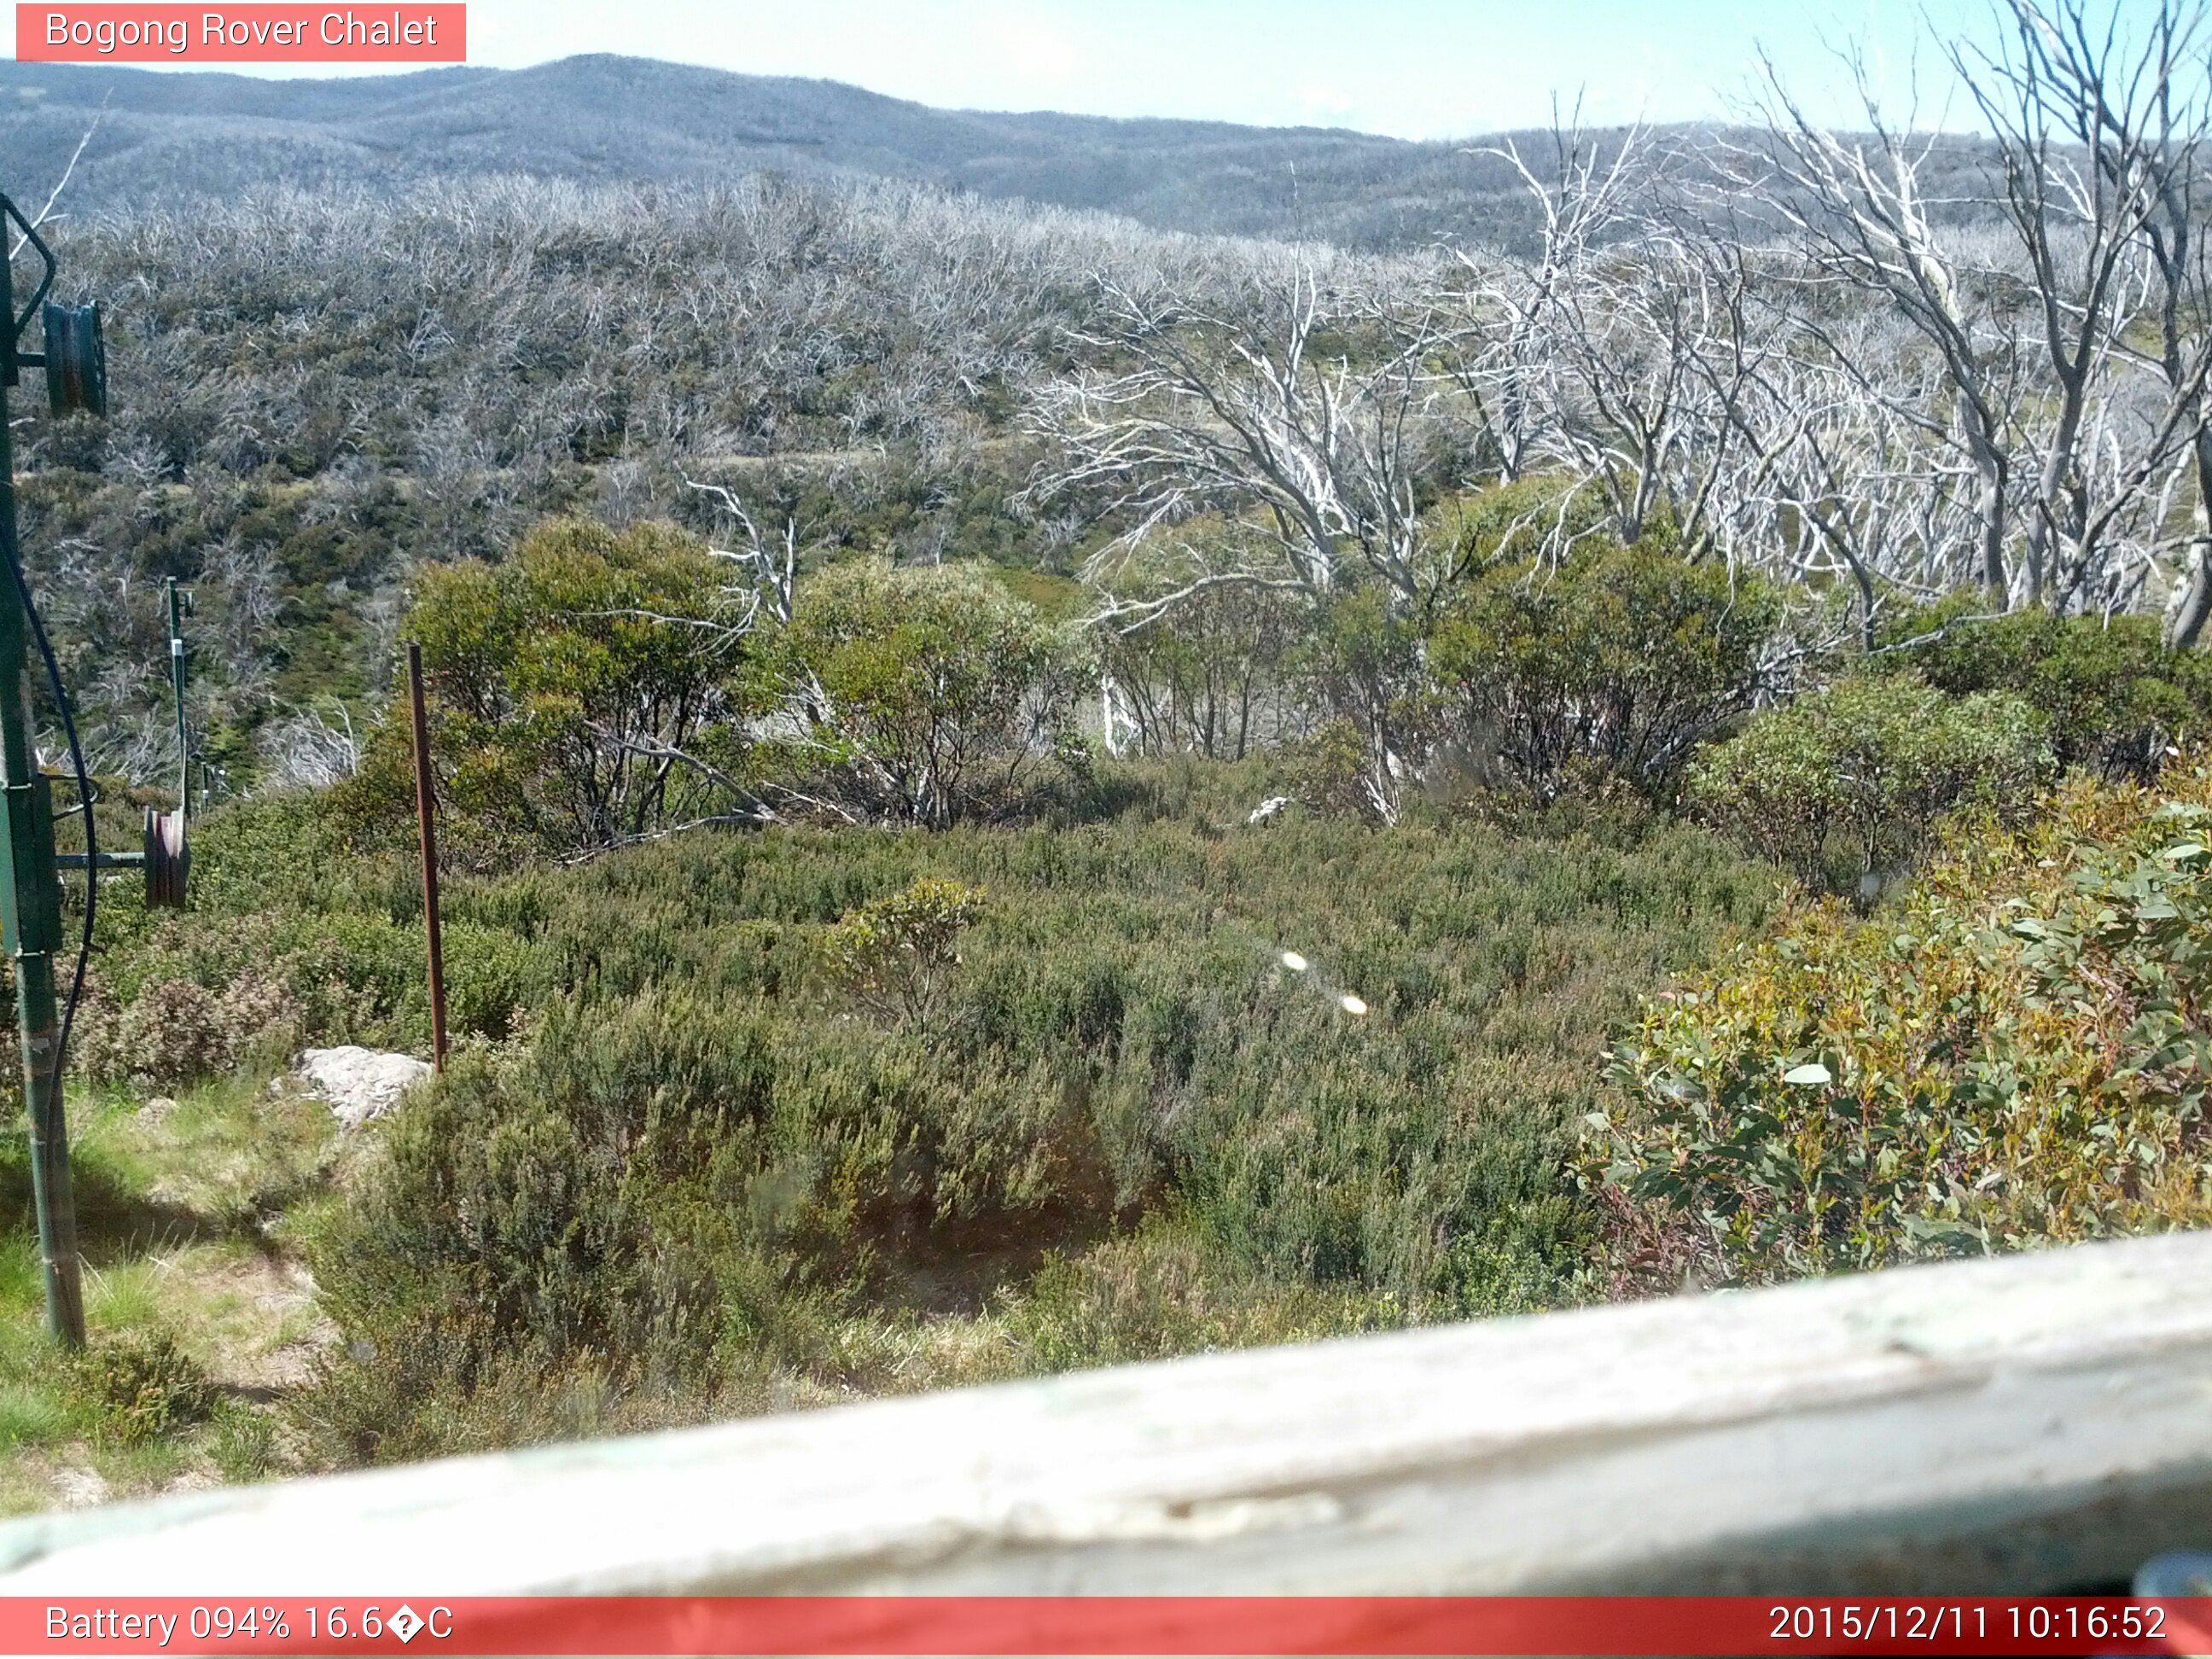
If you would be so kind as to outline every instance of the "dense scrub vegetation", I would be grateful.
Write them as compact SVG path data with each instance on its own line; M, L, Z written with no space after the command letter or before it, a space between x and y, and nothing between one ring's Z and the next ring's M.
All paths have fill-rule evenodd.
M286 193L57 228L73 295L106 303L113 387L110 422L38 422L21 433L25 538L100 771L143 779L174 771L176 755L155 710L163 679L159 579L184 577L196 592L194 745L219 795L264 781L325 781L350 768L388 680L392 639L418 564L504 555L547 514L592 515L619 527L660 517L728 539L741 533L718 496L688 485L720 484L774 542L789 526L808 564L848 552L931 563L948 550L1030 569L1064 564L1084 527L1064 513L1019 520L1006 510L1031 459L1015 418L1020 388L1049 370L1060 329L1089 308L1087 270L1109 267L1165 287L1210 283L1209 267L1267 257L1245 245L1135 235L1124 224L981 206L900 187L805 185L755 177L725 190L652 196L508 181L426 186L409 197Z
M1595 1116L1589 1171L1619 1206L1618 1269L1632 1283L1760 1279L2212 1223L2212 1128L2205 1103L2212 1046L2204 1004L2211 927L2203 829L2212 811L2212 769L2170 766L2156 789L2075 779L2038 823L2016 834L1967 820L1904 900L1864 921L1824 904L1785 916L1774 937L1656 1002L1613 1061L1627 1096Z
M1263 774L1176 763L1100 781L1093 818L1058 828L705 832L585 865L460 881L449 896L447 935L461 1053L445 1080L401 1113L311 1255L324 1305L349 1338L299 1408L323 1456L391 1458L594 1424L670 1420L857 1389L909 1388L1100 1359L1556 1304L1587 1294L1595 1212L1560 1182L1581 1115L1596 1106L1599 1053L1639 993L1766 915L1777 883L1693 829L1595 820L1535 835L1440 817L1386 832L1310 814L1243 825ZM423 1041L414 887L404 857L342 858L340 829L314 798L290 798L209 823L198 917L158 921L118 910L117 952L138 968L118 994L185 1008L184 984L216 997L249 964L273 978L321 1036L412 1047Z
M1778 651L1804 637L1804 606L1749 575L1596 538L1549 571L1497 544L1438 599L1425 634L1356 586L1285 647L1265 629L1225 627L1206 647L1307 735L1250 761L1113 759L1068 719L1103 668L1087 633L975 565L892 567L862 556L759 585L675 527L552 520L497 563L464 560L424 580L405 629L423 644L455 874L445 922L456 1063L372 1137L298 1238L335 1335L310 1378L285 1394L283 1443L293 1463L344 1465L1218 1346L1552 1306L1696 1276L1754 1279L2197 1219L2205 1194L2187 965L2200 946L2191 889L2112 862L2180 807L2082 764L2047 813L2059 720L2094 696L2136 750L2202 717L2191 659L2065 618L2017 642L1996 687L1942 688L1951 617L1763 712ZM426 1038L406 732L389 713L342 784L232 806L205 826L189 917L114 906L78 1063L113 1086L174 1089L276 1063L301 1040L421 1048ZM1800 908L1778 943L1752 944L1786 886L1777 863L1874 913ZM2124 925L2045 902L2077 865L2136 905ZM1378 729L1397 752L1453 757L1417 789L1370 770ZM2115 956L2117 934L2163 918L2157 953ZM188 1389L171 1438L210 1434ZM1965 838L1923 877L1914 861L1943 833ZM2197 848L2159 854L2191 881ZM1645 1003L1684 971L1696 989Z
M1908 670L1763 714L1693 759L1689 806L1708 768L1850 773L1859 830L1944 849L1850 908L1807 896L1638 790L1462 787L1377 827L1297 751L1262 763L1093 761L1006 824L701 830L572 866L496 855L449 890L447 927L457 1062L347 1161L341 1190L292 1227L336 1334L273 1427L255 1431L159 1350L165 1324L104 1366L177 1381L151 1442L204 1449L246 1434L263 1468L388 1460L1111 1360L1553 1305L1692 1282L1737 1282L2212 1219L2194 966L2207 935L2193 824L2212 808L2212 772L2170 763L2153 787L2079 771L2047 798L2046 718L2009 692L1942 693ZM419 898L397 836L406 802L368 790L234 805L204 827L192 917L114 906L83 1062L126 1083L190 1091L239 1063L260 1076L301 1037L421 1048ZM2002 752L2021 733L2027 761L1933 831L1928 754ZM1714 799L1717 823L1756 841L1755 792ZM108 1409L70 1382L56 1425ZM1274 789L1295 802L1255 824L1247 805Z

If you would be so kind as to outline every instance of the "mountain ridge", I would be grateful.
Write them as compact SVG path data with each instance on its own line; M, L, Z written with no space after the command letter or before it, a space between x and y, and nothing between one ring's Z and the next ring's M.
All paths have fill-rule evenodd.
M100 123L70 182L72 211L96 213L148 199L216 195L269 185L400 184L434 177L515 172L581 180L697 184L763 170L896 178L980 196L1117 214L1162 230L1322 238L1355 246L1405 246L1491 229L1518 186L1506 166L1461 143L1423 143L1332 127L1256 127L1196 119L940 109L830 80L763 76L598 53L514 70L458 66L381 76L270 81L213 71L166 73L105 65L0 62L0 152L15 192L41 200L96 115Z

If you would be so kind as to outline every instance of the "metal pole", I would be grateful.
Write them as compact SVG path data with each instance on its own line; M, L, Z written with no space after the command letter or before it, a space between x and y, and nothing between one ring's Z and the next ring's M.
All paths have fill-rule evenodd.
M169 649L175 708L175 724L179 758L179 820L189 817L191 755L186 735L185 644L181 631L181 606L177 579L170 576L165 582L169 634Z
M411 641L408 645L409 685L411 705L423 896L426 921L434 1066L441 1073L446 1062L447 1046L436 856L433 817L434 796L420 644Z
M5 836L0 837L0 940L13 958L47 1330L70 1348L84 1345L85 1330L65 1115L60 1076L54 963L60 944L60 904L50 791L32 744L27 683L28 628L17 579L21 566L5 391L0 388L0 560L7 568L0 574L0 799L4 799Z

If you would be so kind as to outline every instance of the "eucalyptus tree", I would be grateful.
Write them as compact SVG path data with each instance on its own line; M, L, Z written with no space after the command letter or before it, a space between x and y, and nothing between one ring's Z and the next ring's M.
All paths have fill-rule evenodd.
M1842 137L1813 121L1769 69L1767 142L1746 173L1815 276L1898 316L1912 330L1919 351L1868 353L1808 291L1800 315L1821 349L1923 454L1916 470L1925 481L1923 552L1961 507L1971 520L1976 576L1997 605L2108 610L2170 591L2172 637L2194 641L2212 605L2203 513L2212 475L2206 393L2212 365L2197 173L2207 136L2209 82L2197 0L2158 0L2154 11L2080 0L1997 0L1989 37L1945 43L1942 54L1989 135L1960 169L1953 141L1890 124L1857 58L1848 58L1864 110L1864 134ZM1966 196L1930 191L1937 172L1970 181Z
M2159 0L2152 27L2135 31L2117 3L2093 19L2086 0L2007 0L2002 28L1990 46L1954 42L1948 58L1988 126L2002 177L2000 206L2031 277L2043 396L2034 404L2021 589L2026 600L2063 607L2114 577L2111 538L2124 532L2176 458L2192 452L2203 430L2203 396L2211 362L2201 315L2184 334L2180 264L2168 272L2157 233L2185 237L2199 149L2206 134L2205 69L2198 52L2203 12L2194 0ZM2161 351L2153 358L2129 337L2148 315L2159 320Z
M2021 322L1996 271L1975 266L1975 245L1938 219L1923 179L1945 140L1899 128L1887 118L1859 56L1846 59L1860 94L1865 131L1842 137L1812 118L1767 62L1767 143L1755 152L1739 153L1739 183L1753 188L1793 238L1812 275L1889 307L1905 320L1942 373L1941 396L1929 401L1887 381L1881 365L1852 357L1848 340L1828 333L1818 312L1807 307L1804 321L1865 392L1931 444L1954 448L1972 473L1972 562L1960 574L1977 580L2002 604L2009 586L2018 412L2022 400Z
M1534 257L1516 258L1498 250L1453 248L1469 312L1451 331L1441 360L1466 393L1483 441L1482 458L1509 483L1549 461L1558 394L1554 379L1562 324L1592 268L1595 250L1619 240L1638 185L1645 180L1651 137L1641 125L1629 128L1610 148L1583 131L1578 119L1554 119L1543 172L1530 164L1514 140L1477 152L1507 162L1536 212L1537 240Z
M1041 389L1031 424L1054 458L1024 497L1032 506L1059 494L1088 495L1128 528L1092 565L1100 574L1158 531L1202 515L1227 513L1248 529L1231 558L1199 564L1176 589L1142 602L1158 609L1219 586L1251 585L1331 594L1357 576L1379 580L1400 603L1420 605L1442 579L1427 556L1421 521L1424 487L1455 439L1449 394L1427 362L1438 330L1431 302L1391 270L1298 248L1255 270L1219 298L1133 287L1099 274L1091 319L1065 331L1084 366Z

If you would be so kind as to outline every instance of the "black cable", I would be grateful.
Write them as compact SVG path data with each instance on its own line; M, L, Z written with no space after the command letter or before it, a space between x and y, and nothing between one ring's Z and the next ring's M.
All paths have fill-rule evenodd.
M93 940L98 887L98 866L91 783L74 723L72 710L55 656L19 562L10 560L10 573L46 670L70 750L82 811L85 843L86 906L79 951L58 1036L54 1073L58 1089L64 1082L69 1042L87 971Z

